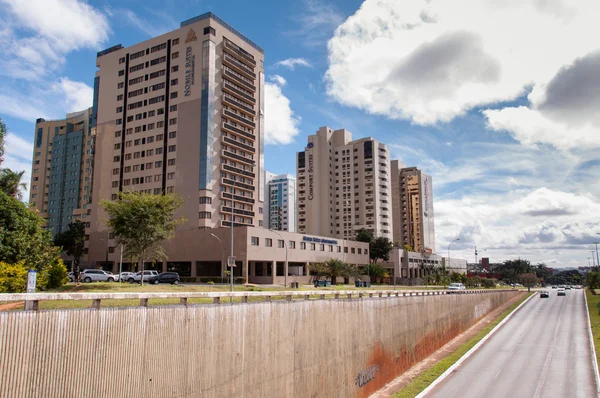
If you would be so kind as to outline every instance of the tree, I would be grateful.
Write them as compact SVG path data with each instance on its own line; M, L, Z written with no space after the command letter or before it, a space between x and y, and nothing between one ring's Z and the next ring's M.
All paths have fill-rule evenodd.
M592 271L591 271L587 273L586 280L586 284L589 290L590 289L596 289L600 288L600 273Z
M335 285L338 277L342 277L347 278L358 275L357 269L351 265L342 261L338 259L331 259L323 263L317 263L312 265L311 269L317 273L317 276L321 276L328 277L331 281L332 285Z
M145 260L160 260L166 257L161 243L174 235L176 227L186 220L182 218L175 218L175 213L183 203L182 199L175 195L170 194L164 195L157 195L142 193L125 193L121 192L118 201L112 201L102 200L101 205L108 213L107 225L115 237L117 243L123 245L127 256L134 258L141 262L141 269L143 273Z
M73 256L73 262L71 271L74 271L74 269L79 268L80 260L84 253L85 249L85 224L79 220L76 220L68 225L67 231L60 232L55 236L54 243L57 246L62 247L68 256Z
M3 122L1 118L0 119L0 165L2 164L5 152L5 144L6 140L7 130L5 123Z
M355 239L356 241L370 243L372 242L374 238L372 233L363 228L361 228L357 233Z
M512 284L518 282L521 274L531 273L534 272L533 268L530 263L530 262L526 260L519 259L517 260L507 260L503 263L495 266L492 273L500 275L504 281Z
M552 276L552 271L543 263L538 263L537 265L533 266L534 271L537 277L540 278L540 279L543 284L548 278Z
M404 250L408 252L412 252L414 251L411 245L405 244L404 246Z
M0 190L1 190L8 195L16 198L22 201L23 197L23 191L27 189L27 184L21 181L25 172L26 171L14 172L9 169L2 169L0 172Z
M390 239L383 237L377 237L370 245L370 258L373 262L377 262L377 260L381 260L385 262L388 262L390 258L390 253L393 249L393 245Z
M375 263L370 263L364 267L363 267L361 271L363 275L368 275L371 281L381 282L381 281L387 274L387 270L379 264Z
M540 280L536 275L535 273L525 273L520 275L520 280L522 284L528 288L528 291L530 291L530 288L534 286L538 283L540 282Z
M68 281L67 272L60 257L60 250L52 244L50 232L42 228L43 220L33 211L27 208L25 204L1 191L0 192L0 261L16 266L20 263L26 269L34 269L38 272L37 287L41 290L52 289L60 286Z
M463 279L461 274L457 272L454 271L450 273L450 281L454 283L462 283Z

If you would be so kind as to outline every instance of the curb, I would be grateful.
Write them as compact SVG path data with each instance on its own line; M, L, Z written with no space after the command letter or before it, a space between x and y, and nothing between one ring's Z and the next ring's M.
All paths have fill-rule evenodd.
M587 300L587 293L584 289L584 300L585 304L587 321L589 341L592 353L593 369L594 369L595 379L597 391L597 397L600 397L600 377L598 369L597 356L594 343L592 331L591 326L591 322Z
M532 298L537 295L534 293L524 301L509 314L485 336L467 352L456 362L452 365L442 374L420 393L415 398L423 398L440 383L462 364L466 360L478 350L490 337L494 335L497 330L501 327L524 305Z

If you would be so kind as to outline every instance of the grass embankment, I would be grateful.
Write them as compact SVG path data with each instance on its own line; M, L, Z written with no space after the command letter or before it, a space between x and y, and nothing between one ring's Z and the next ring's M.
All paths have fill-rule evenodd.
M393 395L393 398L411 398L416 396L427 387L482 339L507 316L534 292L526 295L521 299L514 303L495 319L487 325L474 337L451 354L445 357L434 365L427 369L414 379L405 387Z
M586 288L586 295L590 320L594 346L598 360L598 354L600 347L600 317L598 305L600 302L600 295L598 294L594 295Z
M193 292L228 292L230 288L228 285L168 285L164 284L156 285L144 285L125 283L93 282L95 283L83 283L77 286L71 283L50 292L55 293L123 293L170 292L174 293ZM331 293L325 295L325 298L334 298L333 292L343 290L358 290L366 293L370 290L394 290L392 285L373 285L369 288L357 288L353 285L336 285L329 287L323 287L315 288L311 285L304 285L297 289L285 288L281 286L274 287L270 286L266 287L256 286L234 285L234 292L251 291L270 291L274 292L295 290L299 291L316 290ZM58 309L91 308L91 300L55 300L53 301L40 301L39 309ZM101 302L101 307L120 307L139 306L140 302L136 299L130 300L126 299L120 300L106 299ZM148 304L151 306L179 304L179 299L151 299ZM188 299L188 304L209 304L213 302L212 298ZM395 290L410 290L423 289L422 287L397 286ZM265 297L249 297L247 301L264 301ZM285 296L274 296L271 300L285 300ZM12 310L23 310L23 304L15 308L6 308ZM444 287L429 287L428 290L444 289ZM318 299L321 295L311 295L310 299ZM293 300L303 300L304 296L296 296ZM243 298L234 298L233 302L241 302ZM229 302L229 298L223 298L222 302Z

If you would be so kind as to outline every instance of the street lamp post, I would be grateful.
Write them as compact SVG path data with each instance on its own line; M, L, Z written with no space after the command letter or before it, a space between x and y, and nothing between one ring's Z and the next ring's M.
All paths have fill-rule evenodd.
M450 242L448 246L448 263L450 263L450 248L451 244L455 242L460 240L460 238L456 238L456 239Z
M123 244L121 244L120 256L119 269L119 282L121 282L122 269L123 251Z
M225 249L223 243L221 239L215 235L216 234L211 233L211 236L218 240L220 243L222 249L221 264L222 270L223 268L224 250ZM231 287L231 292L232 290L232 285Z
M596 245L600 244L600 242L592 242L595 244L596 252L596 261L597 267L600 266L600 259L598 255L598 246ZM598 272L598 268L595 271ZM599 235L600 235L600 233L596 233Z
M597 267L595 260L595 256L594 258L595 251L593 250L589 252L593 253L592 254L592 265L594 268L598 268Z
M287 246L288 246L285 240L277 231L271 229L269 230L279 236L284 243L285 253L284 275L284 287L287 287L288 264L288 253Z

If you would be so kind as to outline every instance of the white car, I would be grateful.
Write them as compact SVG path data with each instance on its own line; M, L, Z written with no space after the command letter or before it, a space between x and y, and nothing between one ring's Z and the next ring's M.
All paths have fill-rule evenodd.
M158 271L149 270L145 270L144 272L143 270L143 281L146 282L149 278L159 275ZM142 279L142 271L135 273L135 275L128 278L129 283L133 283L135 282L140 283Z
M463 283L451 283L448 287L448 291L457 291L464 290L466 289Z
M121 272L120 276L120 280L123 282L129 281L129 278L133 278L135 277L135 273L133 272Z
M557 291L557 296L566 296L566 292L565 288L559 287Z
M87 283L95 281L111 282L115 282L118 278L116 276L103 270L95 269L85 269L80 277L82 281Z

